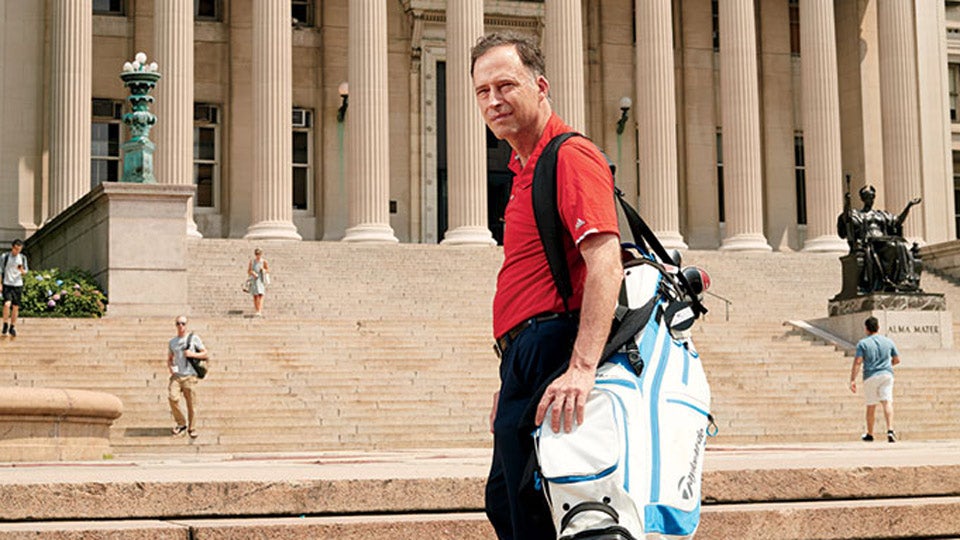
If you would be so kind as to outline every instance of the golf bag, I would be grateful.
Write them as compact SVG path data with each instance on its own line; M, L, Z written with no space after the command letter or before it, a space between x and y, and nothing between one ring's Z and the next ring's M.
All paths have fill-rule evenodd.
M617 191L636 243L624 249L624 278L612 334L603 353L594 388L586 401L584 421L570 432L552 432L549 414L534 434L540 484L548 502L559 539L627 540L691 538L699 522L703 457L707 435L716 433L710 411L710 392L700 360L689 337L689 330L698 316L706 312L698 298L709 285L709 275L695 267L679 269L679 254L668 254L640 217ZM562 297L569 297L569 275L565 261L556 257L561 224L551 217L556 210L555 171L557 150L564 140L577 134L564 134L551 141L541 154L534 177L534 210L551 269ZM552 226L541 227L548 220Z

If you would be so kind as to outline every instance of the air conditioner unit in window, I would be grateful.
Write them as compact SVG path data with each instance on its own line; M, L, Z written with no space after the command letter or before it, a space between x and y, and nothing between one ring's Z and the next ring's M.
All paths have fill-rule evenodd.
M218 109L215 105L196 103L194 106L194 120L206 122L212 124L217 124Z
M294 108L293 111L292 123L294 128L307 128L311 126L312 122L312 112L306 109Z
M96 98L92 100L92 116L98 118L104 118L121 119L123 112L123 102L109 99L104 99Z

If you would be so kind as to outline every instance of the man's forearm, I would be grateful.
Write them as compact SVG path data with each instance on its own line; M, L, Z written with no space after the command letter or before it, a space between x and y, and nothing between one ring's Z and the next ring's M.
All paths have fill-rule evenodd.
M571 366L586 369L595 369L608 339L622 280L622 268L619 256L619 244L615 242L615 257L608 253L602 254L588 270L584 285L583 301L581 307L580 324L571 359ZM601 248L611 251L607 245Z

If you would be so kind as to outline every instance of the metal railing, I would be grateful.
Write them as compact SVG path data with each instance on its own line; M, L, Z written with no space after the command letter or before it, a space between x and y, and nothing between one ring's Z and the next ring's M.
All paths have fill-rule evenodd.
M708 295L717 299L721 300L725 305L725 322L729 322L730 306L734 303L728 299L716 294L709 291L703 291Z

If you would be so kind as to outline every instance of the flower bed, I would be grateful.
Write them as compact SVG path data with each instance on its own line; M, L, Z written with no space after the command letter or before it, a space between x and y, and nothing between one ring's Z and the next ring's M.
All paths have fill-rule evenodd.
M107 299L92 276L78 268L64 271L54 268L37 271L31 271L24 276L24 285L19 316L28 317L102 317L106 308Z

